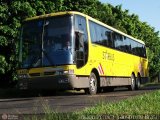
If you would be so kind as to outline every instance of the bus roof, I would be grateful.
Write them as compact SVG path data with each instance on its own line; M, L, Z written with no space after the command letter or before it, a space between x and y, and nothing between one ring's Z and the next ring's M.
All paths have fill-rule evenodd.
M134 40L143 44L146 44L141 40L137 39L131 36L126 34L126 33L121 32L121 31L114 28L98 20L96 20L96 19L89 16L85 14L75 11L67 11L63 12L60 12L47 14L33 17L25 19L25 21L27 21L37 19L46 18L54 16L59 16L69 14L76 14L86 17L86 18L95 22L103 26L108 28L109 29L114 31L125 36Z

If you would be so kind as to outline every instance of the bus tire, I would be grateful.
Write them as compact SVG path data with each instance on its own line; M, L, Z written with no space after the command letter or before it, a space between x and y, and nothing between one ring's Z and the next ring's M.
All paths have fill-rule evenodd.
M92 72L90 75L89 82L89 94L91 95L95 95L97 92L97 78L95 74L95 73Z
M139 90L140 89L140 85L141 77L139 73L137 76L135 87L136 90Z
M131 77L131 85L127 88L132 91L135 90L135 85L136 79L134 74L132 74Z
M85 88L84 91L87 96L89 93L89 89L87 88Z

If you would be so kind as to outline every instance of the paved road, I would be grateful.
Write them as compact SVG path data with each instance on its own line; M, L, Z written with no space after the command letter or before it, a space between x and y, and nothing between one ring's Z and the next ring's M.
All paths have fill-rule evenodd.
M55 94L57 95L50 96L36 97L38 96L32 97L22 98L2 99L0 99L0 114L6 113L7 114L35 114L44 113L44 108L49 108L52 110L59 112L68 112L77 111L85 108L86 107L90 107L102 102L114 102L131 97L132 97L146 93L151 92L155 90L160 89L160 86L155 86L157 87L147 87L137 91L128 91L124 89L119 90L115 90L114 92L101 93L97 95L92 96L88 95L85 95L82 90L82 92L66 92Z

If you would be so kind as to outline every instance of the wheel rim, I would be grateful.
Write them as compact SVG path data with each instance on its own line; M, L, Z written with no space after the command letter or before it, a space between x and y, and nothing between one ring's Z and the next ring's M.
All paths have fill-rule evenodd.
M138 81L137 86L140 87L140 81L138 79L137 83Z
M91 77L90 79L90 83L91 91L95 91L96 89L96 82L94 77Z
M138 76L137 81L137 86L139 90L140 87L140 76Z
M132 74L131 83L132 88L134 91L135 85L135 80L133 75Z

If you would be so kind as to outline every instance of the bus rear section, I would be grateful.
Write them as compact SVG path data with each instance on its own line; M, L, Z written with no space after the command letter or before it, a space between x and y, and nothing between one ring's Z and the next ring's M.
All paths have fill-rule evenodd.
M144 83L148 81L148 59L147 59L145 43L142 41L134 38L101 22L89 17L89 28L91 45L90 48L90 54L89 58L92 65L92 68L95 68L97 72L95 72L97 78L99 84L99 88L109 89L113 90L113 88L117 87L121 87L121 86L129 88L129 90L133 90L138 89L140 88L140 84Z

